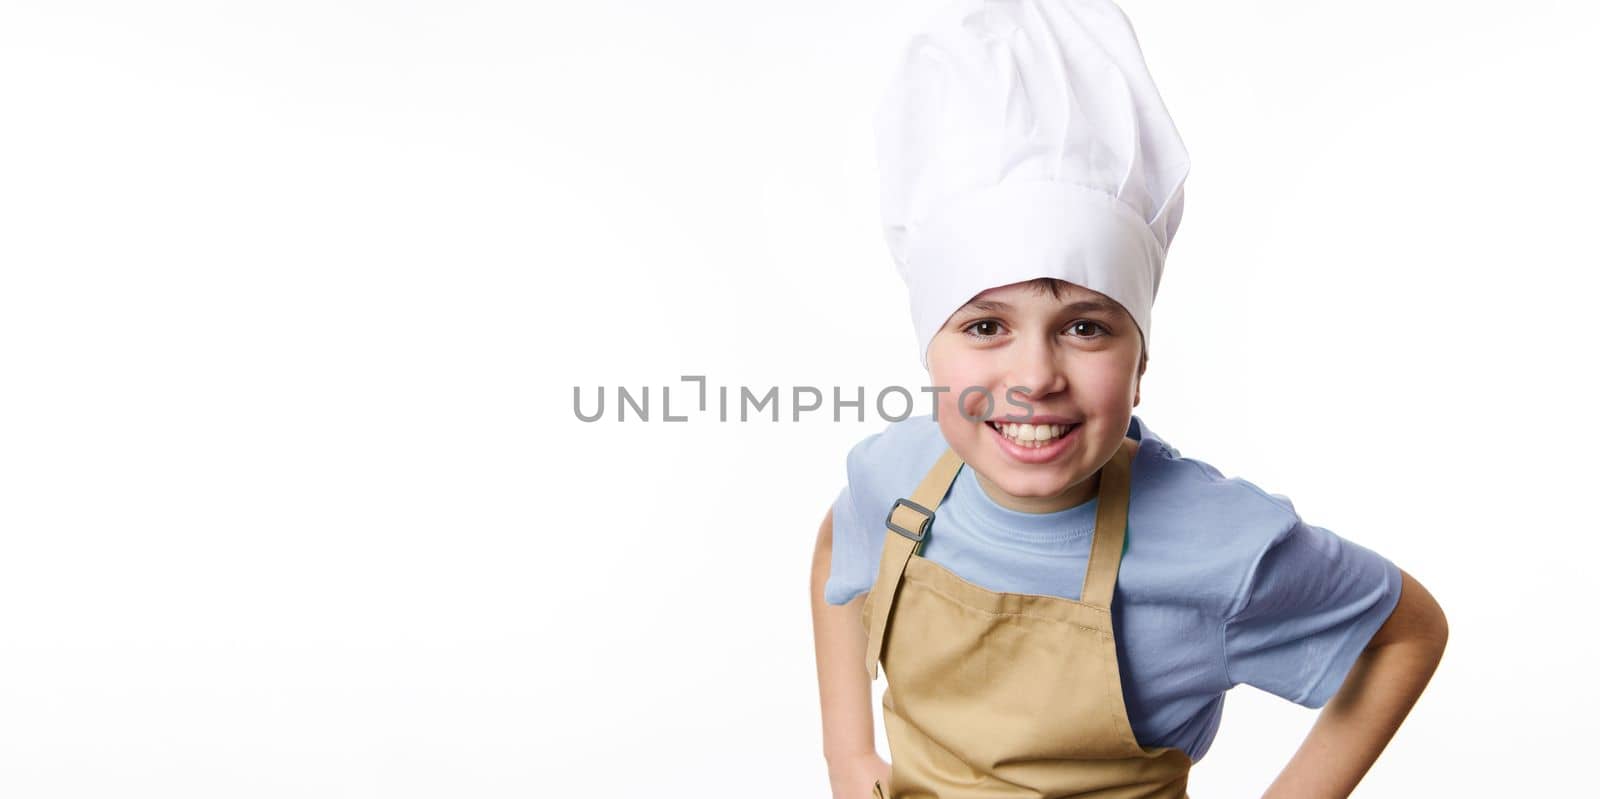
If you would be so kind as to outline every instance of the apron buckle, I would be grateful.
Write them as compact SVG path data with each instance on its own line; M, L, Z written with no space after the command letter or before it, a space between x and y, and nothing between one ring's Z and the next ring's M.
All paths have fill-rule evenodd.
M886 517L886 524L888 528L913 541L920 543L926 536L927 530L935 518L934 511L906 498L900 498L895 501ZM893 520L894 512L903 505L927 516L921 522L915 532L897 524Z

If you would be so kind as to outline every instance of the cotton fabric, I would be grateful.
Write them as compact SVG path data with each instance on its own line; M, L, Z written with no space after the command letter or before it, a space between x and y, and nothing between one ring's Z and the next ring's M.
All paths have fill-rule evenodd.
M1151 77L1128 17L1110 0L961 0L943 5L905 47L876 114L882 228L898 270L907 285L920 354L926 368L928 343L956 309L986 289L1040 277L1055 277L1107 295L1128 309L1150 349L1152 307L1182 213L1189 157Z
M1301 519L1289 499L1181 454L1134 416L1126 435L1141 443L1133 464L1127 543L1111 606L1124 696L1131 726L1141 746L1182 748L1194 762L1204 756L1218 729L1226 690L1246 683L1307 707L1321 707L1337 690L1359 653L1396 606L1400 591L1400 569L1375 552ZM1027 514L996 505L975 481L970 467L960 470L920 554L987 590L1079 598L1098 500L1053 513ZM833 505L833 551L824 599L842 605L872 586L883 546L884 516L896 498L907 496L948 445L931 415L899 421L855 444L847 458L847 482Z

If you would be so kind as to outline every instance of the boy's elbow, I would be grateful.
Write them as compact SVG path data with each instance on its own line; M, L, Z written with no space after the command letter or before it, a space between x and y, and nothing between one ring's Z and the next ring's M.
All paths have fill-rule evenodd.
M1447 645L1449 636L1448 621L1442 609L1439 609L1437 615L1437 622L1433 639L1435 643L1436 657L1441 658Z
M1369 649L1400 643L1432 652L1436 657L1441 656L1448 642L1449 632L1448 619L1442 608L1427 589L1402 569L1402 586L1400 599L1390 617L1372 638Z
M1440 605L1420 584L1414 582L1416 587L1425 597L1422 609L1423 620L1416 636L1420 643L1432 650L1438 655L1442 654L1447 645L1449 634L1448 618Z
M1441 661L1448 643L1449 631L1448 620L1442 609L1435 605L1428 614L1425 623L1420 625L1410 643L1430 662L1435 665Z

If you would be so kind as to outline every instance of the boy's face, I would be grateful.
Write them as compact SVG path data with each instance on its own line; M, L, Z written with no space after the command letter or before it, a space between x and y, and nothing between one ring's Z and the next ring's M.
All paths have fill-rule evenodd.
M1098 487L1098 470L1109 460L1124 437L1140 394L1142 337L1133 319L1120 305L1101 293L1061 282L1061 298L1026 282L988 289L953 314L929 344L928 361L933 385L950 389L936 395L938 422L946 441L971 468L986 493L1000 505L1023 512L1044 513L1072 507L1092 499ZM990 423L1021 425L1030 419L1051 423L1042 430L1036 423L1034 441L1020 441L994 428Z

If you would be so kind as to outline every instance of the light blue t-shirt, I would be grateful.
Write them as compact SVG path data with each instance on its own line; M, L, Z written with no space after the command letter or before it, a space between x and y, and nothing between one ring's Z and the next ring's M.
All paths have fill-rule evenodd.
M1350 667L1399 601L1400 569L1377 553L1301 520L1289 499L1180 454L1134 416L1127 434L1140 442L1132 472L1127 544L1113 598L1113 619L1124 697L1133 731L1142 747L1179 747L1197 762L1209 748L1219 724L1226 690L1243 682L1310 708L1321 707L1337 691ZM1052 514L1023 513L1000 506L981 490L969 464L960 470L924 542L921 554L987 590L1079 598L1096 514L1096 499ZM833 551L824 599L842 605L872 587L887 530L883 520L895 499L909 496L948 444L930 414L894 423L854 445L847 458L848 482L833 506Z

